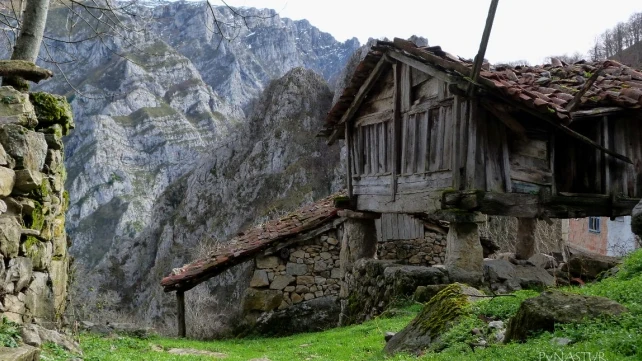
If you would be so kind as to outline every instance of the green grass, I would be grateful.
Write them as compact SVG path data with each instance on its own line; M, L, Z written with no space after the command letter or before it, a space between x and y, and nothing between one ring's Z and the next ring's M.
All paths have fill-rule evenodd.
M631 311L614 319L588 321L578 325L561 325L552 333L545 333L533 337L525 344L513 343L506 345L496 342L480 316L507 321L516 312L522 300L538 295L533 291L517 291L514 297L501 297L479 301L471 307L471 313L463 317L460 323L444 334L438 352L430 351L418 358L410 355L399 355L387 359L382 352L384 345L383 335L387 331L397 332L407 325L420 309L420 305L407 305L387 314L391 317L380 317L360 325L333 329L324 332L304 334L280 338L265 338L217 341L197 341L155 337L143 340L127 337L101 337L93 335L81 335L81 342L87 361L161 360L213 360L210 356L179 356L152 350L153 345L166 350L170 348L190 348L225 353L228 361L247 360L265 357L272 361L309 360L362 360L366 361L383 360L460 360L464 361L527 360L598 360L602 361L627 360L642 360L642 249L626 258L620 272L614 277L580 288L567 288L566 291L608 297L625 305ZM479 338L470 332L472 328L479 328L490 342L486 348L473 350L468 344L478 342ZM47 348L44 360L66 360L67 355L55 354ZM569 337L573 342L567 346L559 346L550 341L557 337Z

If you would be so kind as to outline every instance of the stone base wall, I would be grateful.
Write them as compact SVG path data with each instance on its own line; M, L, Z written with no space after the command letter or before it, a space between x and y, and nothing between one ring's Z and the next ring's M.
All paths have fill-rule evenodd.
M64 150L62 138L73 126L69 105L64 98L42 93L23 94L10 87L0 87L0 303L0 316L19 323L37 322L45 325L58 322L66 307L69 266L68 238L65 232L65 212L68 205L68 197L63 188L66 176L63 160Z
M331 231L301 244L297 244L279 251L274 255L255 258L255 270L250 285L246 292L243 309L245 313L271 311L277 309L281 310L302 302L328 296L338 296L340 288L339 282L341 277L339 257L340 251L340 244L336 231Z
M404 265L388 260L368 259L364 258L355 262L352 270L345 275L345 285L341 292L341 308L342 306L340 325L346 325L360 323L380 314L393 302L413 295L418 286L445 284L449 283L447 273L443 267L432 267Z
M377 258L381 260L394 260L401 264L428 266L443 264L445 260L446 250L446 235L432 232L426 232L424 239L404 240L391 240L384 242L379 242L377 248Z

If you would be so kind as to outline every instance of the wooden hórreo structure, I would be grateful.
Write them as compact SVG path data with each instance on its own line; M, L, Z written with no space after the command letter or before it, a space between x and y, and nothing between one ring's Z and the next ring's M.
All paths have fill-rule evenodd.
M642 111L642 73L614 61L584 62L565 64L556 60L554 64L530 67L484 67L473 82L473 63L443 52L440 47L418 47L407 40L378 41L357 67L349 84L328 115L325 128L321 133L331 145L338 139L345 139L348 150L348 192L357 211L422 214L452 222L450 229L454 240L459 224L474 223L479 213L519 217L525 257L533 250L527 243L535 219L628 215L642 196ZM454 253L451 264L475 263L471 270L479 270L481 264ZM459 238L478 239L466 236L467 231L476 232L476 226L459 232ZM461 249L473 249L471 257L478 257L477 245L469 244Z

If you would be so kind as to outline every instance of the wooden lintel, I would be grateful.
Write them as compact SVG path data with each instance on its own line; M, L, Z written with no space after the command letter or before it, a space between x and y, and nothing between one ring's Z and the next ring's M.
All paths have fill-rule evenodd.
M176 290L177 308L177 313L178 333L178 337L182 338L186 337L186 329L185 306L185 298L183 290Z
M343 210L339 210L337 214L341 217L357 219L378 219L381 217L381 213L352 211L352 210L345 209Z

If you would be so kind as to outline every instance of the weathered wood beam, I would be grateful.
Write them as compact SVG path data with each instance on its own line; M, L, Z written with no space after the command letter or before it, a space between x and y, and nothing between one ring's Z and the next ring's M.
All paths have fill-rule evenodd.
M335 143L344 132L345 128L345 124L337 124L332 132L332 133L326 142L327 145L331 145Z
M522 138L526 138L526 130L524 126L517 120L507 112L502 105L495 102L480 102L484 108L488 110L491 114L501 121L504 125L515 133L518 137Z
M430 65L398 52L390 51L388 54L391 58L407 64L408 65L418 70L431 76L447 82L453 84L458 84L462 85L466 83Z
M183 290L176 290L177 308L177 313L178 333L178 337L182 338L186 337L186 329L185 306L185 296Z
M47 69L41 68L30 62L21 60L0 60L0 77L17 76L36 83L40 82L41 80L45 80L53 76L53 72Z
M472 96L474 91L475 85L477 82L484 58L493 24L498 3L499 0L492 0L490 5L488 14L478 53L477 54L473 66L471 77L472 83L469 85L468 94Z
M402 123L401 114L401 103L400 99L401 95L400 83L401 75L401 63L393 63L393 70L394 83L393 96L393 109L392 132L392 171L391 194L391 201L395 201L397 192L398 178L401 171L401 127Z
M603 65L595 71L582 87L575 95L573 99L567 104L565 108L568 112L572 112L579 106L581 102L581 98L590 88L597 79L602 71L604 66Z
M615 197L612 199L608 197L598 197L594 195L549 195L518 193L504 193L477 191L453 191L444 193L442 197L442 209L454 209L458 211L477 211L485 214L531 218L571 218L591 216L617 216L630 215L633 208L639 200L638 198Z
M587 119L591 119L596 117L600 117L608 115L618 114L624 111L624 109L619 107L600 107L602 108L597 108L586 110L575 111L570 113L571 118L573 121Z
M353 163L352 154L353 141L352 136L352 127L348 126L343 128L345 128L345 141L347 152L347 165L346 170L347 194L350 199L353 195L352 178Z

